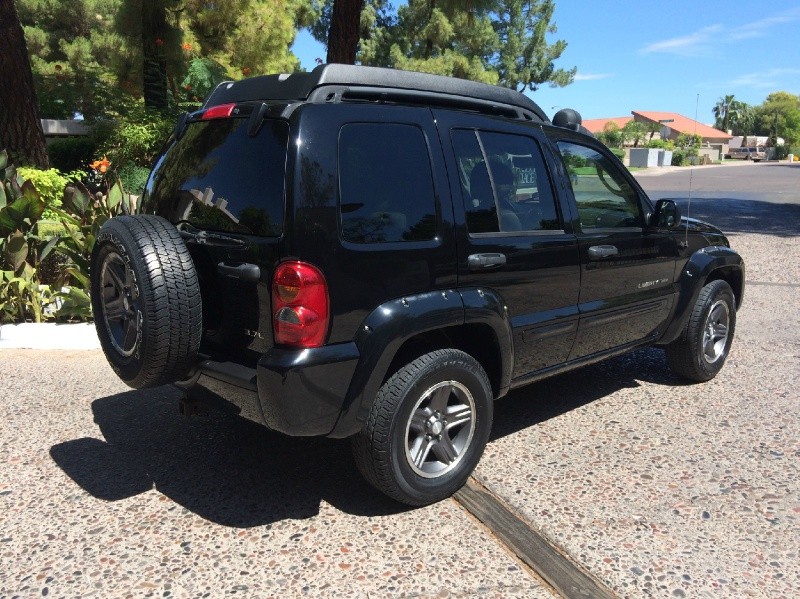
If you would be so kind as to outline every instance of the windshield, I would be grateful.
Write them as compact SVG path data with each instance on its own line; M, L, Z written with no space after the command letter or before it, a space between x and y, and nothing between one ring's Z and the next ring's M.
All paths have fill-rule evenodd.
M248 136L248 119L228 118L188 124L183 136L160 157L149 179L143 199L143 211L163 216L175 224L183 222L204 230L271 236L281 235L284 218L284 179L289 125L282 121L267 119L255 137Z

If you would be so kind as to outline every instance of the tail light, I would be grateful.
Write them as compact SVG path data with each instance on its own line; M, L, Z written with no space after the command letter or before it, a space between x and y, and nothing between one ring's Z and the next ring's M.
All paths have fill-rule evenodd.
M294 261L280 264L274 271L272 289L273 323L273 331L276 344L283 344L305 348L318 347L324 344L329 324L329 297L327 284L323 275L317 268L304 262Z

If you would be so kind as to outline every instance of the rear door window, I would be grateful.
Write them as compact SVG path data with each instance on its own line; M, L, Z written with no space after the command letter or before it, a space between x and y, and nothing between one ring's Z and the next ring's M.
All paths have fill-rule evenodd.
M509 232L524 232L562 229L541 151L536 141L526 136L486 131L464 130L452 130L451 137L458 165L468 230L471 235L486 233Z
M414 125L387 123L355 123L342 126L339 138L339 176L341 235L343 240L359 244L426 241L434 239L436 232L436 204L429 152L425 137L421 129Z
M146 207L176 224L183 222L203 230L270 236L281 235L284 219L284 183L288 134L288 124L283 121L266 120L256 136L250 137L247 131L248 119L229 118L189 123L183 136L158 161L148 183L143 202Z

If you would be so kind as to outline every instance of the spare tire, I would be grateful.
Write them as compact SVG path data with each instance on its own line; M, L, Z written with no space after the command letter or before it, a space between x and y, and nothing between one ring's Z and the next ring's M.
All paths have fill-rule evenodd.
M184 379L196 362L202 334L202 305L198 277L190 254L177 229L164 218L152 215L117 216L107 221L99 231L91 257L91 297L96 329L103 350L111 366L122 380L134 389L147 388Z

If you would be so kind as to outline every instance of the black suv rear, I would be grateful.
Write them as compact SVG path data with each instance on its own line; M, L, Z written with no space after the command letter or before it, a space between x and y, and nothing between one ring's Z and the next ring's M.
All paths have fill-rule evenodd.
M645 345L665 346L671 367L685 378L702 382L716 375L728 355L744 287L744 265L719 229L680 217L674 201L661 200L654 205L615 157L581 128L578 113L561 110L552 123L528 97L507 89L435 76L363 67L326 64L309 73L263 77L219 85L199 111L182 117L149 178L140 215L112 218L98 236L92 261L92 296L99 336L109 361L123 380L138 389L173 382L186 391L184 407L212 403L287 434L352 437L356 463L370 483L397 500L416 505L437 501L458 490L475 467L490 434L494 399L523 384Z

